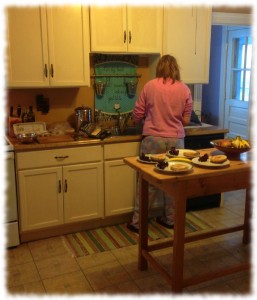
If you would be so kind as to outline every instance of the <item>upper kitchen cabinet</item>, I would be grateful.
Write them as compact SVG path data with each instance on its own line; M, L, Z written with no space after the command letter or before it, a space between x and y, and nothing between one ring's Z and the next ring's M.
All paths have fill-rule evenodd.
M118 52L127 53L125 52L134 53L161 53L162 49L163 19L163 7L149 7L115 6L109 7L92 6L90 9L91 46L91 52Z
M90 84L89 50L90 50L89 23L89 12L87 7L75 6L58 6L54 7L38 7L28 8L12 7L7 10L8 17L7 34L8 86L11 87L45 87L82 86Z
M209 79L210 40L211 32L211 15L212 13L211 8L198 6L188 7L173 7L169 6L164 8L164 29L163 50L163 54L171 54L176 58L180 67L181 75L182 80L187 83L208 83Z

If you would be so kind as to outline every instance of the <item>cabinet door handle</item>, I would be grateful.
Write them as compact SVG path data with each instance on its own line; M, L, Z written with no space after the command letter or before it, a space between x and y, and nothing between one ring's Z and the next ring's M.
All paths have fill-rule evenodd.
M67 184L67 180L65 178L65 183L64 192L68 193L67 192L68 186Z
M131 31L129 31L129 43L131 43L132 38Z
M61 161L69 157L70 156L65 155L67 156L57 156L53 157L57 160L60 160Z
M126 30L124 30L124 43L126 43Z
M61 180L59 180L58 189L58 193L61 193L62 189L61 182Z
M53 79L54 75L54 71L53 64L51 64L50 71L51 76Z
M47 64L45 64L44 70L44 74L47 79L48 76L48 71Z

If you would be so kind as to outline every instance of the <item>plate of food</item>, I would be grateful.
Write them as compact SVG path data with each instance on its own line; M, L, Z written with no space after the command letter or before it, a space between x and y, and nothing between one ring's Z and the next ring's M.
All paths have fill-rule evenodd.
M149 164L155 164L159 162L165 161L167 158L167 157L165 153L159 154L147 154L141 153L139 157L137 159L139 162Z
M168 151L167 151L166 155L169 157L183 157L191 159L196 157L200 156L200 152L195 150L187 149L177 149L173 147Z
M137 159L139 162L149 164L155 164L159 162L165 161L167 158L166 153L156 154L147 154L141 153L139 157Z
M167 162L169 161L164 161L156 164L155 169L157 171L163 173L169 174L186 173L192 170L193 169L193 165L190 163L179 161L173 161Z
M219 168L226 167L230 165L230 161L228 160L226 155L213 155L213 156L206 154L203 155L199 157L196 157L192 159L192 163L198 166L202 167L215 168Z

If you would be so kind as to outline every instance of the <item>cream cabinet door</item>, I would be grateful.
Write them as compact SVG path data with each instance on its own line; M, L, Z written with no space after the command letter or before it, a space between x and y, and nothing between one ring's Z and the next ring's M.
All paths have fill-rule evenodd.
M109 7L92 6L90 9L91 46L91 52L120 52L143 53L160 53L162 49L163 12L163 7L145 7L117 6Z
M90 78L89 55L90 48L89 23L89 12L87 7L77 6L59 6L46 8L44 7L30 8L8 8L7 13L8 19L7 34L8 87L42 87L77 86L90 85Z
M89 13L87 7L77 6L56 6L56 7L47 7L47 22L49 45L49 69L50 85L55 87L62 86L81 86L90 84L90 75L89 58L90 44L89 21Z
M165 7L164 12L164 25L163 54L170 54L176 57L181 71L181 79L186 83L208 83L209 79L210 42L211 32L211 8L205 7L193 7Z
M64 222L68 223L86 220L94 219L103 217L104 211L103 172L103 162L94 163L82 164L70 166L63 166L63 182L64 204Z
M125 213L132 212L134 208L135 202L136 176L136 172L131 168L124 163L122 158L117 160L107 161L103 164L105 164L105 215L108 216L117 215Z
M46 14L43 13L40 7L27 8L15 7L11 7L6 10L7 22L7 56L8 68L7 72L8 78L8 87L40 87L49 86L49 79L46 75L45 72L48 65L48 48L46 24Z
M91 41L91 51L94 52L127 52L127 37L126 6L90 6L90 19Z
M148 7L127 6L127 21L128 43L128 52L145 53L162 53L163 24L163 7L148 6Z
M62 167L53 167L51 168L46 168L29 170L18 171L19 204L20 216L20 224L22 232L30 230L43 228L63 224L63 204L62 181Z

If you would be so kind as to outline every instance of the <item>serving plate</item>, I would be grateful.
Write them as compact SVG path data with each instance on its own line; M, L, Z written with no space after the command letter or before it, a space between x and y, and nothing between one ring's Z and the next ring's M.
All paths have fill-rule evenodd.
M171 150L167 151L166 155L169 157L178 157L178 158L180 157L192 159L192 158L200 156L200 152L195 150L189 149L175 149L179 151L178 155L174 155L169 153L169 151ZM191 157L184 155L186 151L191 151L197 153L193 156L189 156Z
M192 170L193 169L193 165L190 163L178 161L171 161L173 162L168 162L168 166L163 169L159 168L157 163L154 169L159 172L166 174L171 174L186 173ZM177 164L186 166L186 169L180 170L172 170L171 167Z
M225 162L221 163L214 163L210 162L210 158L208 158L208 160L204 162L199 161L199 158L197 157L192 159L192 163L196 165L201 167L214 168L219 168L226 167L230 165L230 161L227 159Z
M137 157L137 161L138 161L145 164L156 164L156 162L154 161L148 161L140 159L140 157ZM148 156L147 154L146 156Z

